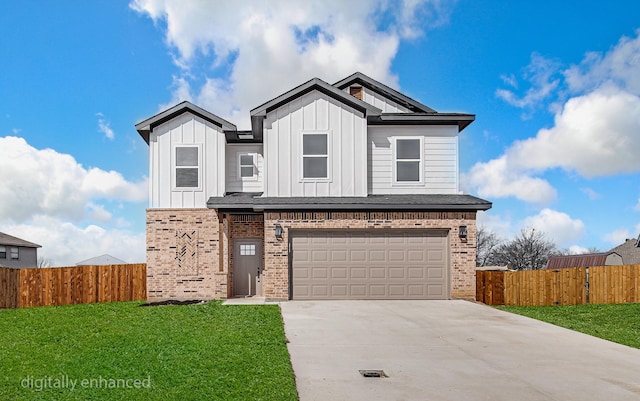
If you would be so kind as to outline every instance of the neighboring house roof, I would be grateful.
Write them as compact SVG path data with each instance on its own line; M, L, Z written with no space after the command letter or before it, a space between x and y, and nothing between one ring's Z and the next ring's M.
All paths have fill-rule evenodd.
M95 257L76 263L76 266L92 266L109 265L113 265L126 264L126 262L122 260L108 254L104 254L99 256Z
M601 253L596 253L576 255L564 255L550 258L547 263L545 269L571 268L574 267L607 266L607 259L610 255L621 256L614 252L603 252Z
M628 239L622 244L612 249L611 248L611 252L615 252L619 254L622 258L624 264L629 265L640 264L640 234L637 239Z
M225 210L285 210L373 210L398 211L415 210L489 210L493 203L470 195L456 195L434 194L418 195L414 194L408 195L370 195L366 197L262 197L260 193L232 193L222 197L211 197L207 203L207 207Z
M149 143L149 137L151 132L155 127L164 123L186 112L189 112L204 119L209 122L222 128L222 130L236 131L237 127L233 124L187 101L183 101L175 106L159 113L136 124L135 127L138 132L143 138L148 145Z
M34 248L41 248L41 245L36 244L4 233L0 232L0 245L11 246L25 247Z
M338 88L343 89L354 84L360 85L381 95L386 97L416 113L436 113L435 110L399 92L359 72L357 72L333 84L333 86Z

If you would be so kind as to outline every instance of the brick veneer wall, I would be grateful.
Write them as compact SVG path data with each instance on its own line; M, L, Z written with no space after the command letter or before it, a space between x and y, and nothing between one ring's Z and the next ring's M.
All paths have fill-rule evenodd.
M168 299L203 299L226 298L227 292L228 271L221 267L220 240L222 230L216 211L209 209L147 209L146 217L147 255L147 300L152 301Z
M290 229L332 229L341 228L364 229L390 229L394 228L413 229L449 229L450 259L450 293L452 298L474 299L475 295L476 233L476 211L466 211L464 212L265 212L264 225L265 238L264 251L265 267L263 277L263 291L266 298L279 299L289 299L289 260L288 249ZM284 229L283 239L279 240L275 238L274 229L276 224L280 224ZM458 232L461 225L466 225L468 230L467 240L459 239Z

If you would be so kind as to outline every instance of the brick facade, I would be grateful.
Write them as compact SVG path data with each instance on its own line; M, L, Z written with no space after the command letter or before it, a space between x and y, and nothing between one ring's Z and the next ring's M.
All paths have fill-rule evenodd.
M216 211L209 209L148 209L146 216L147 254L147 300L152 301L171 299L210 299L227 297L227 273L220 262L220 224Z
M234 238L263 238L263 294L267 299L289 299L289 229L446 229L449 233L450 294L452 298L475 298L476 232L476 211L456 212L266 212L262 215L239 215L223 214L219 216L215 209L148 209L147 214L147 231L148 299L216 299L232 297ZM280 224L284 229L283 239L275 239L275 224ZM466 240L459 237L459 226L467 226L468 233Z

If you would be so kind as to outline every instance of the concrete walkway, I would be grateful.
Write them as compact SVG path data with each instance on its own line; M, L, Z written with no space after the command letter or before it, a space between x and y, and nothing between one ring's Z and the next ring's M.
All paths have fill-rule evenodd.
M552 400L565 401L640 400L640 350L624 346L467 301L294 301L281 304L293 367L301 401L378 400L449 400L453 401L506 400ZM383 369L388 378L364 378L357 372L363 369Z

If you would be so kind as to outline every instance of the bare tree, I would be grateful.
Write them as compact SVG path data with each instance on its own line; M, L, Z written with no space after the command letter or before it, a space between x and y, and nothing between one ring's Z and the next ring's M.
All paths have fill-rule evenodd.
M512 268L518 270L536 270L544 268L548 259L559 254L558 250L553 242L547 239L543 233L534 229L524 229L512 240L502 244L497 247L489 258L490 264L503 265L508 265Z
M477 228L476 237L477 246L476 261L476 266L485 266L492 265L490 262L495 249L503 242L495 233L483 226Z
M37 267L39 268L43 268L52 267L53 265L53 263L51 259L42 257L38 257L37 260Z

